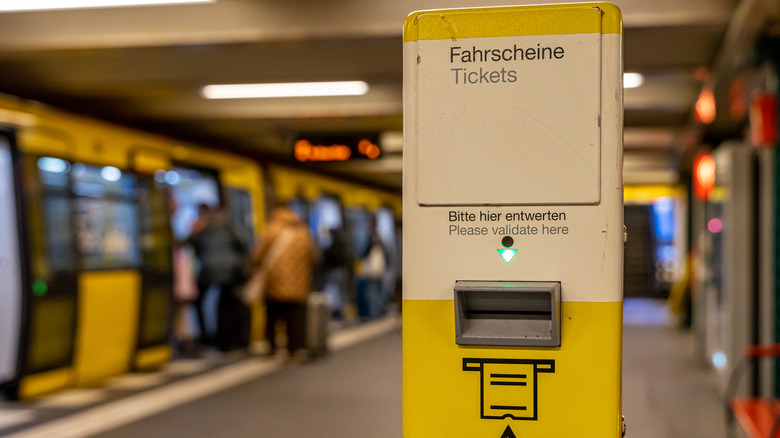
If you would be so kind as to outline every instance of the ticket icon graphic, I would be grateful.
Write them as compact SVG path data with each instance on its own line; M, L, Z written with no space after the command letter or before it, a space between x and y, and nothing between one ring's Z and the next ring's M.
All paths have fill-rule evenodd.
M527 420L536 421L538 417L538 373L555 373L555 361L546 359L500 359L478 358L463 358L463 371L480 371L480 414L482 419L497 419L510 418L514 420Z

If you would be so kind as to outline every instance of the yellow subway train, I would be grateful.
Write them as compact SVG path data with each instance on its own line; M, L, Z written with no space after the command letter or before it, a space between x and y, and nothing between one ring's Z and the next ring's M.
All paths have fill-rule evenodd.
M71 386L94 385L119 374L161 366L173 358L174 307L172 245L188 236L199 203L227 208L240 235L250 244L261 234L267 213L267 205L284 200L296 203L316 236L319 228L337 226L353 234L366 223L352 219L379 212L397 224L400 214L400 195L276 165L258 163L237 155L148 134L63 112L37 103L2 95L0 109L0 389L14 397L28 398ZM263 310L259 304L252 311L253 340L262 338Z

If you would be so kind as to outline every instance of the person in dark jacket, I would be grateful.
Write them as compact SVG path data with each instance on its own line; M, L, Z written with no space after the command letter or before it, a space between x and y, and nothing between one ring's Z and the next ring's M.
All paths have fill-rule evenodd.
M201 218L202 223L187 240L193 247L199 263L198 286L201 298L210 287L215 287L219 292L217 327L215 343L218 348L223 351L247 347L249 342L250 310L240 299L240 287L246 280L246 271L248 255L247 245L242 241L233 227L229 216L223 211L206 208ZM201 333L205 332L202 314L199 318Z
M387 295L384 289L382 280L385 274L387 266L387 257L385 248L382 240L378 233L376 216L372 215L370 221L371 236L365 252L359 260L355 276L356 304L359 317L364 320L376 318L385 313L388 306Z
M323 265L324 284L322 290L326 293L333 317L340 319L344 318L344 307L348 300L346 286L349 273L347 268L350 258L344 233L341 229L331 228L328 232L330 244L323 252Z

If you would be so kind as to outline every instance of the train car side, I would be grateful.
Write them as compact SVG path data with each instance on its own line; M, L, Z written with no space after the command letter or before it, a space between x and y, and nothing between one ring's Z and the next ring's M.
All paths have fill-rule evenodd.
M249 239L262 227L265 209L260 165L242 158L56 111L37 104L6 98L0 99L0 119L9 152L13 152L18 210L20 214L19 247L22 252L19 285L9 294L18 294L18 351L1 352L14 367L2 376L11 391L23 399L71 385L88 385L127 371L158 366L170 360L173 305L171 249L175 236L171 235L172 205L168 190L183 178L175 169L196 169L214 176L219 190L217 203L229 208Z

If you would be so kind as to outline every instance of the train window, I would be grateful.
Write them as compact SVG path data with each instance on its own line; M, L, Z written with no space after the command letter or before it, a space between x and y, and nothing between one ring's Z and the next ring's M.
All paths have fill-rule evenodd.
M371 223L372 213L366 210L357 208L346 208L345 210L349 232L349 237L352 243L352 251L358 259L368 252L372 234Z
M40 183L49 188L60 188L64 190L67 186L68 180L68 175L71 169L70 164L66 161L57 158L49 157L42 157L37 160L37 165L39 173Z
M335 196L329 195L323 195L311 203L309 215L310 219L310 226L320 248L327 248L330 244L330 235L328 231L331 229L343 229L342 207L339 201Z
M401 255L399 248L397 244L398 240L396 234L396 222L394 213L388 208L382 207L377 210L375 214L376 220L376 231L383 243L386 257L386 271L384 276L385 290L389 293L395 292L396 287L396 282L400 275Z
M44 208L31 208L31 245L34 257L33 270L36 276L47 277L47 273L75 272L80 269L110 269L136 267L140 265L140 251L138 247L138 222L137 209L134 198L135 176L112 166L94 166L70 162L54 157L31 158L27 159L35 164L25 166L34 178L28 178L28 194L32 200L29 205L40 205Z
M377 232L386 248L395 247L395 218L393 213L388 208L379 208L376 213L376 222Z
M74 230L78 249L81 256L83 268L90 270L134 267L140 265L140 252L138 248L138 229L137 210L134 203L104 199L76 198L74 205Z
M309 213L310 209L309 204L307 200L303 198L297 198L291 199L288 203L289 207L295 212L304 224L310 224L310 215Z
M88 270L98 270L137 267L141 263L138 241L138 211L133 197L136 184L136 176L112 166L96 166L74 163L70 168L71 189L76 198L72 200L72 227L76 248L81 258L81 268Z
M78 196L98 197L108 195L132 196L135 185L135 179L132 175L112 166L90 166L79 163L75 163L72 167L71 174L74 194Z
M233 219L234 226L240 238L249 245L251 246L255 239L254 235L253 214L253 208L251 195L247 190L232 188L229 190L230 208Z
M75 271L77 262L73 256L73 241L71 229L71 217L68 196L69 176L72 169L71 164L64 160L52 157L26 157L25 162L25 186L27 195L30 199L29 224L30 229L29 238L33 258L32 269L36 278L46 278L53 274Z
M47 194L43 199L44 210L42 216L45 222L46 252L50 269L54 272L67 272L74 271L76 267L76 261L73 255L73 235L71 225L71 217L68 198L63 195Z

